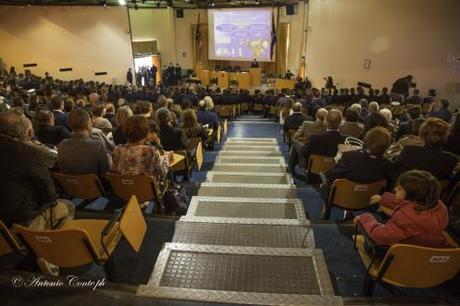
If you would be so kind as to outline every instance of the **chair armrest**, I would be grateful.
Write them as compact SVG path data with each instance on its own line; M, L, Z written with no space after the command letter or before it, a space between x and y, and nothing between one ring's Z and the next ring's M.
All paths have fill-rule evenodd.
M101 236L104 237L108 235L109 234L116 223L120 218L122 214L122 211L118 211L113 215L111 219L104 228L101 233Z
M354 240L355 248L356 250L356 236L361 234L364 238L364 247L366 252L376 257L381 257L382 259L388 250L389 250L390 246L386 245L380 245L375 242L368 234L364 229L361 224L357 223L355 227L355 242Z

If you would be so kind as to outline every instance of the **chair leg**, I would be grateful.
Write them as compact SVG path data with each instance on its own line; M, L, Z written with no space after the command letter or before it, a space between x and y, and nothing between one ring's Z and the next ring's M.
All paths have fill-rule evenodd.
M322 219L325 220L329 220L330 218L332 207L325 202L324 201L323 208L323 214Z
M365 279L361 293L361 296L365 296L369 297L372 296L375 285L375 282L369 274L367 274Z
M113 257L109 257L108 261L104 264L103 265L104 271L107 277L107 280L110 282L115 282L116 280L116 273L115 266L114 262Z

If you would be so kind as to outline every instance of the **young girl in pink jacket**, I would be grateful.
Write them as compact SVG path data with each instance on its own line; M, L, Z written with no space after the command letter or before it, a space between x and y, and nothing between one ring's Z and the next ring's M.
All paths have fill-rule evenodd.
M390 218L387 222L383 223L378 222L371 214L365 213L360 215L355 218L355 222L359 222L372 240L378 245L390 245L398 243L410 244L422 246L440 248L449 246L447 239L443 236L443 230L448 226L448 211L445 205L440 200L440 192L441 188L439 183L434 176L425 171L413 170L401 174L393 193L384 193L381 197L375 194L371 199L371 203L377 203L392 210Z

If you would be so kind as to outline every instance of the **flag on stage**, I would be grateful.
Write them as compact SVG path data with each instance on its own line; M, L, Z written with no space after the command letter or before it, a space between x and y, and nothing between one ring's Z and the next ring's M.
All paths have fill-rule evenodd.
M274 16L272 12L272 20L271 37L270 55L271 60L273 60L273 55L274 47L277 41L277 37L275 25Z
M199 23L200 25L200 13L198 13L196 27L195 36L195 40L197 48L200 48L202 45L201 35L200 28Z

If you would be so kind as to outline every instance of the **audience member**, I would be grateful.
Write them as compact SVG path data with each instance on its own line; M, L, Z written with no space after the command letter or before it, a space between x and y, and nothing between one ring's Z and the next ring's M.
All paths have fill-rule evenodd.
M117 126L114 130L112 134L113 134L113 140L116 145L123 144L127 142L126 138L123 132L123 128L126 121L129 117L133 116L133 113L130 107L126 105L119 107L116 113L116 118Z
M104 142L90 137L92 126L90 116L84 109L75 109L69 116L69 123L73 131L71 138L62 142L58 149L58 164L60 171L65 174L77 175L86 174L96 174L101 178L105 178L105 174L110 168L110 159L109 154Z
M455 154L460 157L460 116L457 116L457 117L453 125L453 127L447 139L447 141L444 146L445 150Z
M181 128L183 132L184 132L187 138L189 138L200 137L203 144L207 143L209 137L208 134L208 130L201 125L197 120L197 118L195 113L192 109L188 109L183 112L183 114Z
M449 244L443 232L448 224L448 212L446 207L440 199L441 188L439 182L429 173L425 171L413 170L404 173L399 177L394 194L390 193L384 193L381 197L377 195L372 197L371 201L374 203L379 203L383 206L392 210L389 220L384 223L379 222L372 214L368 213L362 214L355 218L355 222L359 223L367 234L377 245L390 246L397 243L418 245L427 247L440 248L449 247Z
M94 104L92 108L93 119L92 120L92 125L93 127L101 130L106 133L110 132L112 129L112 125L108 119L104 118L104 117L106 113L105 106L102 104Z
M339 128L340 132L344 135L353 137L357 138L361 138L363 136L364 132L364 127L359 121L359 114L357 110L355 110L351 107L349 109L345 110L344 116L345 120L341 125ZM351 106L355 105L361 106L358 104L354 104Z
M302 111L303 109L302 104L298 102L295 102L292 108L293 112L293 113L289 115L285 118L283 128L285 133L289 133L289 130L293 129L297 130L302 124L305 121L312 121L312 118L308 116L305 116Z
M35 135L40 142L51 147L57 146L59 144L65 139L70 137L70 132L63 126L54 126L54 116L52 112L47 110L40 110L35 113L34 119L36 130Z
M215 130L217 130L218 126L218 119L217 114L207 109L206 101L202 100L198 103L198 110L196 114L198 122L203 125L207 125Z
M160 180L166 178L168 172L170 153L161 156L159 150L154 146L148 145L150 127L146 118L140 115L135 115L126 119L123 129L127 139L127 144L118 145L114 150L113 155L113 162L112 171L124 175L151 175Z
M163 107L157 111L157 122L159 122L160 130L160 137L161 143L165 150L169 151L182 150L186 150L188 147L188 141L186 136L181 129L173 127L171 121L170 113L168 109Z
M70 131L71 129L69 125L67 116L63 113L64 107L64 103L63 98L59 95L55 95L51 97L51 105L54 116L54 122L56 126L62 126L66 128L66 129Z

